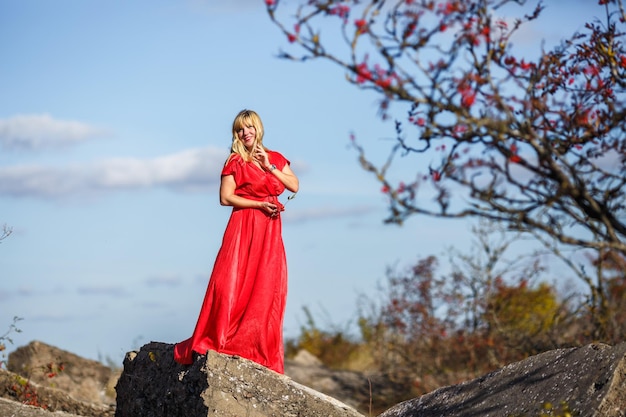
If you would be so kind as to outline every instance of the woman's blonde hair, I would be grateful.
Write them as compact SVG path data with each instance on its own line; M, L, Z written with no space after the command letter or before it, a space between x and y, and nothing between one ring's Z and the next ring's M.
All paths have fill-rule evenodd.
M238 154L246 161L249 162L252 160L252 156L238 136L238 131L245 127L255 127L256 135L255 141L266 149L262 143L264 132L262 121L257 113L252 110L244 109L238 113L233 122L232 129L232 145L231 152Z

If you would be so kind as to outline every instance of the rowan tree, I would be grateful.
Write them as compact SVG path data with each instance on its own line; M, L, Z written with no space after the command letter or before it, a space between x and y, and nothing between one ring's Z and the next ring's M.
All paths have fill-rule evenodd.
M531 233L549 245L626 254L625 192L626 178L625 92L626 54L622 39L626 18L622 0L596 0L598 17L590 17L584 29L568 36L553 49L542 47L535 57L524 54L512 43L522 27L541 18L546 6L541 2L534 4L524 0L307 0L294 9L278 0L265 0L269 17L288 38L281 58L304 61L315 59L329 61L343 69L349 82L358 88L376 93L380 99L380 116L395 120L395 139L385 162L374 162L361 141L351 137L362 167L373 174L390 200L388 222L399 223L416 214L447 218L482 218L498 222L512 230ZM435 162L427 166L415 163L416 172L398 181L388 174L401 157L418 159L422 155ZM603 301L599 283L587 280L600 305Z
M292 25L281 23L275 18L279 0L266 0L270 17L305 52L298 58L283 52L285 58L330 60L347 70L349 81L360 88L375 90L381 94L383 110L392 102L408 103L407 115L397 119L397 142L391 152L416 153L439 152L441 163L399 185L386 182L385 168L369 164L363 152L363 166L377 174L390 198L390 221L398 222L416 213L447 217L478 216L504 222L519 230L541 231L565 243L595 248L609 248L626 252L624 215L624 159L626 153L624 99L626 56L621 40L624 16L617 7L619 1L599 0L607 15L604 22L594 21L587 24L585 32L576 33L553 50L544 52L536 59L518 58L509 40L524 23L539 18L543 8L541 2L531 14L514 20L497 14L506 4L524 5L526 0L403 0L394 2L381 0L309 0L298 9ZM336 19L350 51L343 58L326 51L320 19ZM439 192L436 206L429 206L417 198L420 185L431 181ZM450 192L452 185L467 192Z

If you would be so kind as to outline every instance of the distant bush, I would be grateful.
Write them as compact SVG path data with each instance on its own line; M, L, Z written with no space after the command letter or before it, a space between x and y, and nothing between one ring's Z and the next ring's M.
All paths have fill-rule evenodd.
M331 368L347 368L351 357L352 359L361 347L361 343L353 341L344 330L323 330L318 327L308 307L304 307L303 310L307 319L305 324L301 327L299 336L295 339L290 339L286 341L286 349L285 353L287 357L293 357L301 350L305 350L317 357L322 363Z
M547 270L536 256L515 256L511 262L505 256L515 238L487 224L475 230L476 241L469 253L460 253L454 249L449 250L451 269L441 273L439 257L427 256L404 268L387 268L385 279L375 296L362 296L358 304L358 329L360 337L348 336L348 329L323 329L318 326L309 310L305 309L307 320L298 337L287 342L287 355L294 355L299 349L306 349L330 368L374 372L384 376L403 392L398 392L399 400L411 398L441 387L469 380L511 363L551 349L584 345L593 342L617 343L622 340L626 325L626 258L609 252L599 259L588 259L587 264L597 268L597 280L588 286L592 295L604 301L590 300L574 293L564 293L548 282ZM567 408L551 408L546 415L567 416Z

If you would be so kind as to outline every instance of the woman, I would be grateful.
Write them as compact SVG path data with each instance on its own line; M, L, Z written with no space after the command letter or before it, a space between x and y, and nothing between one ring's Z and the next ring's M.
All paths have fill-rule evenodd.
M284 373L283 322L287 288L287 273L286 258L282 238L280 213L284 208L277 198L286 189L294 193L298 192L299 180L290 168L289 161L278 152L268 150L262 143L264 132L261 120L255 111L243 110L234 119L232 129L233 139L231 152L221 173L220 204L233 207L213 269L198 320L192 337L175 345L174 354L175 360L182 364L191 364L193 352L205 354L208 349L222 353L239 356L254 361L279 373Z

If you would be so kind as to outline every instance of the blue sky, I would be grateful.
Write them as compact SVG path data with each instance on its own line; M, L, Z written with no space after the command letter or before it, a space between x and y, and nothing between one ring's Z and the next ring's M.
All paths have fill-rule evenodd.
M300 179L300 193L287 204L283 227L289 267L289 292L285 323L285 337L295 337L304 321L303 306L311 308L321 326L346 324L355 318L358 294L373 294L389 265L407 265L426 255L442 255L451 245L464 250L470 243L469 223L415 217L401 227L383 224L387 206L376 182L357 165L355 152L348 147L350 132L354 132L374 158L385 159L394 125L378 120L376 97L348 85L341 70L325 62L294 63L275 58L280 48L289 45L266 15L263 0L110 0L0 0L0 223L13 227L13 234L0 244L0 333L19 315L22 333L12 335L16 347L37 339L89 358L121 360L125 352L151 340L172 343L190 337L230 210L217 204L219 172L229 148L231 119L243 108L255 109L265 122L265 145L286 155ZM552 42L576 29L588 15L581 2L552 1L541 24L535 25L519 41L521 47L537 52L542 38ZM400 178L428 159L413 161L395 174Z

